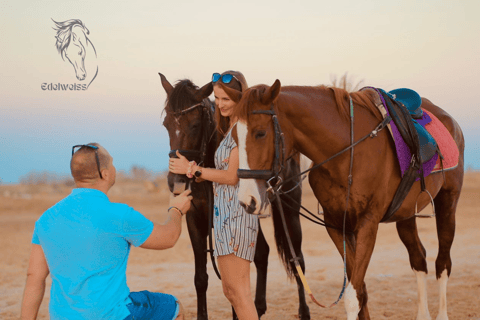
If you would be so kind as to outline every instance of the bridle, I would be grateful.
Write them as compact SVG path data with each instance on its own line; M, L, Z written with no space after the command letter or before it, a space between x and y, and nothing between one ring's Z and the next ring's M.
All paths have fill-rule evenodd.
M272 116L273 127L275 136L274 139L274 145L275 151L272 169L268 170L256 170L238 169L237 174L239 179L253 179L266 180L269 185L274 181L277 186L282 182L281 174L285 168L285 143L284 134L281 129L278 119L274 109L274 104L272 101L270 110L253 110L250 114L263 114Z
M201 102L185 109L180 111L174 112L172 114L178 123L178 118L198 108L202 107L202 123L208 128L203 132L202 139L201 150L187 150L177 149L169 151L169 158L178 158L176 153L177 151L188 159L197 161L199 165L205 164L207 149L216 131L214 126L210 133L208 130L214 123L210 102L207 97ZM213 220L213 204L212 193L207 191L207 186L204 182L204 191L207 196L208 210L209 211L208 218L208 242L209 248L205 251L210 254L213 268L218 278L221 279L220 273L217 267L213 253L213 242L212 238ZM193 207L198 211L199 211L192 200ZM189 183L191 183L192 179L188 179ZM212 188L210 184L210 189Z
M215 131L213 128L212 132L207 132L202 135L202 142L200 150L196 150L176 149L170 150L169 155L170 158L177 158L176 151L178 151L189 160L195 160L199 165L204 163L206 157L207 147L214 135ZM199 103L180 111L174 112L172 114L178 122L178 118L198 108L202 107L202 122L206 124L207 130L212 125L213 121L211 110L208 110L207 101L209 99L205 99ZM203 121L206 120L206 122Z
M253 110L250 114L262 114L271 115L274 126L275 142L275 149L274 162L271 170L252 170L238 169L237 174L240 179L253 179L266 180L268 187L267 191L268 197L271 202L276 201L278 206L284 230L292 257L291 262L293 262L304 287L311 298L319 307L327 308L327 307L316 300L307 282L302 270L299 262L300 258L296 254L289 234L281 199L280 195L285 194L281 189L285 183L321 166L331 160L349 150L351 151L350 158L350 164L346 197L346 204L344 213L343 228L343 241L344 279L342 289L336 301L329 305L328 308L332 307L336 305L341 299L344 293L346 287L347 279L346 255L345 224L352 182L353 154L354 146L368 138L377 136L378 132L385 128L391 120L390 116L386 117L375 129L354 143L354 123L353 102L350 96L350 145L324 161L315 165L299 174L282 180L281 173L284 169L285 157L285 146L284 135L280 127L276 113L275 113L273 101L270 110ZM327 224L302 206L300 207L304 209L317 219L321 221L325 227L334 227ZM302 212L298 212L303 216Z
M269 187L269 191L273 191L275 187L274 191L284 193L281 189L281 187L291 180L303 175L321 166L347 151L352 149L358 144L370 137L375 137L380 131L384 129L391 120L391 116L388 116L372 131L354 143L353 138L353 127L351 129L351 141L349 146L343 149L327 159L296 175L294 175L284 180L281 176L281 174L285 167L285 161L292 157L285 158L285 140L284 135L279 124L277 114L275 113L273 101L270 110L254 110L249 113L252 114L262 114L271 115L274 126L275 142L275 154L272 169L268 170L254 170L238 169L237 174L240 179L251 179L266 180ZM350 99L351 124L353 125L353 101ZM272 185L272 181L274 181L274 185Z

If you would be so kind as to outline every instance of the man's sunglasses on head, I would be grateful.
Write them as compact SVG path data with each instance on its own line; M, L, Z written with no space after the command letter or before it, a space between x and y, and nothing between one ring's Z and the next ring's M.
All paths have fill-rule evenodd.
M84 147L92 149L95 151L95 155L97 166L98 171L101 179L103 179L100 168L100 164L98 154L98 147L93 145L88 145L76 145L72 147L72 158L75 153L75 152Z

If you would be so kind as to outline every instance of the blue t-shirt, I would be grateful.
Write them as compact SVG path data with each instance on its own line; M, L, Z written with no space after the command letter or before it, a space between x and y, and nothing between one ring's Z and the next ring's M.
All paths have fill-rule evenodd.
M131 301L128 297L130 292L126 282L126 268L131 244L140 247L153 231L153 223L131 207L124 204L110 202L106 194L96 189L77 188L68 196L43 213L36 223L32 243L41 245L50 271L52 281L49 311L51 320L62 319L123 319L131 314L125 305Z

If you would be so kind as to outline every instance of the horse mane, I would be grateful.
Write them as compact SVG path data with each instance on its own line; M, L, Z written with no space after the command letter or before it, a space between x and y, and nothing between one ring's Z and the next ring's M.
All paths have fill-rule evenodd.
M348 120L350 119L350 96L355 104L367 110L380 120L383 120L382 116L376 107L370 92L366 91L359 91L350 93L344 89L336 87L330 87L323 85L315 87L308 87L310 88L323 91L328 94L330 93L333 93L337 108L340 116ZM241 105L239 104L236 109L234 115L240 120L248 120L249 113L254 101L258 101L263 93L267 90L268 86L262 84L251 87L243 93L242 101L244 101Z
M374 116L378 118L379 120L383 120L383 117L374 103L370 92L366 91L362 91L350 92L342 88L334 87L320 86L333 92L339 114L344 118L348 120L350 119L350 97L354 103L368 111Z
M181 111L187 107L191 106L191 104L197 102L193 96L195 91L200 88L194 84L191 80L187 79L182 80L178 80L174 86L173 90L169 97L167 97L165 104L166 109L169 105L173 112L177 112Z
M87 29L82 21L78 19L72 19L62 22L58 22L52 19L56 26L52 28L57 31L55 38L57 39L56 43L56 47L63 59L63 52L69 45L71 41L72 28L76 25L80 26L85 30L86 34L89 34L89 30Z
M254 101L259 100L262 94L267 90L268 86L263 84L262 84L251 87L242 93L242 97L241 101L245 101L243 103L239 103L235 109L233 116L240 120L247 120L248 116L249 116L249 112Z

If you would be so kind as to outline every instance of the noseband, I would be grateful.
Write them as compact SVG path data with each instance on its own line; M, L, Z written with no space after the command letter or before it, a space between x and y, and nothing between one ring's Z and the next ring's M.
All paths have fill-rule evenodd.
M278 118L275 112L273 101L270 110L255 110L250 113L253 114L263 114L272 116L272 119L274 127L275 141L274 145L275 149L274 162L271 170L254 170L238 169L237 172L238 178L243 179L252 179L267 180L269 184L272 180L276 180L276 184L280 183L281 179L280 175L284 169L285 151L285 144L284 135L279 124Z

